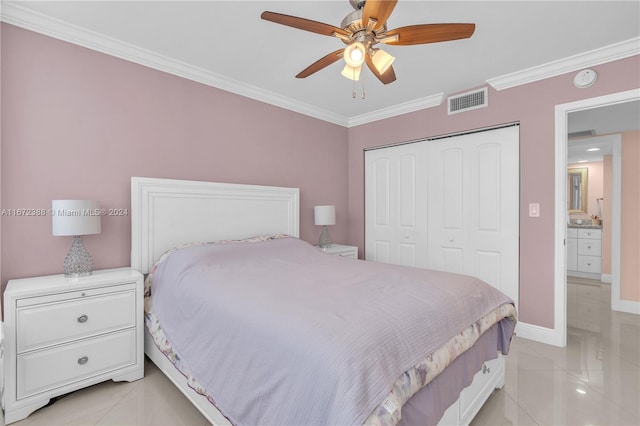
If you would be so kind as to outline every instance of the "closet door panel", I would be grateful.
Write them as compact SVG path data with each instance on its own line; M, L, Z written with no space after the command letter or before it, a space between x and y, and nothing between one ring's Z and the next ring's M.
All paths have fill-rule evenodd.
M415 143L365 152L365 179L366 183L365 216L366 227L365 238L365 259L409 266L426 267L426 235L427 231L426 216L426 194L422 188L426 179L426 149L423 144Z
M374 249L375 259L372 260L383 263L391 263L391 245L389 241L376 241Z
M463 151L459 148L445 148L437 155L432 155L433 160L437 162L436 167L441 168L441 178L437 180L433 180L433 183L442 189L438 193L438 197L435 201L440 201L441 205L443 221L443 228L451 230L463 230L463 224ZM439 150L443 144L441 143L433 146L434 150Z
M502 291L518 303L519 257L518 247L519 223L519 128L515 126L453 137L430 143L428 151L429 169L437 171L429 176L429 231L430 235L428 256L431 268L477 276ZM460 271L452 270L458 265L451 260L452 248L459 248L461 263ZM453 161L452 151L460 150L459 162ZM442 252L446 247L450 259L444 264ZM458 187L461 187L460 204L456 204ZM446 205L439 214L439 204ZM455 222L459 216L462 222L459 226Z
M491 284L498 289L502 284L500 271L502 266L501 263L502 257L501 253L481 250L476 250L475 256L476 256L475 262L476 269L472 275Z
M476 192L478 196L476 204L477 212L477 231L499 231L501 219L501 177L500 173L501 165L501 149L500 145L493 143L488 143L477 148L474 153L474 167L476 172L475 185Z
M389 227L391 225L390 216L390 209L391 205L390 194L390 187L391 183L390 178L390 158L380 158L373 163L374 175L374 180L372 196L374 197L375 213L374 217L375 221L375 226Z
M442 247L441 252L441 258L439 259L441 263L441 267L432 269L436 269L454 273L464 273L464 269L463 266L464 262L463 258L464 253L463 249L447 247Z
M428 241L428 267L435 269L459 273L464 272L464 265L467 260L468 233L466 232L465 207L464 189L465 176L464 153L462 147L449 144L449 139L437 141L430 141L427 150L427 160L429 172L427 189L428 197L428 226L430 237Z

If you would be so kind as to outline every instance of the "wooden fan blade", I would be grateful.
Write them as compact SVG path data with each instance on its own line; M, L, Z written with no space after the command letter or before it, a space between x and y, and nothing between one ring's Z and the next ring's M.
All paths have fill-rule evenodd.
M384 74L380 74L374 65L371 57L367 54L365 56L365 60L368 67L375 76L385 85L390 83L396 80L396 76L392 66L387 69Z
M384 25L396 6L398 0L367 0L364 7L362 15L362 24L366 27L368 24L370 18L377 21L376 25L373 29L379 29Z
M307 19L283 14L267 11L266 11L261 14L261 18L265 20L295 28L320 34L324 35L331 36L335 33L347 35L346 31L340 28L327 24Z
M344 47L331 53L325 56L312 64L299 73L295 78L305 78L326 67L337 61L343 57Z
M391 45L412 45L432 43L462 39L471 37L475 30L475 24L467 23L451 23L449 24L427 24L407 26L387 31L386 36L390 37L395 35L399 36L397 41L390 41L385 43Z

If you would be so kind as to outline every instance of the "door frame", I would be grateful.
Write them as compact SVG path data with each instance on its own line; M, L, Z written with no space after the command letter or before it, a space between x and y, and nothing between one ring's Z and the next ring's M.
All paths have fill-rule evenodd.
M630 90L582 100L556 105L555 110L555 200L554 253L554 327L552 339L549 343L562 347L566 347L567 333L567 319L566 305L567 301L566 258L566 246L565 242L567 237L566 192L567 148L568 138L568 117L569 113L638 100L640 100L640 89ZM614 193L612 198L617 198L618 202L616 208L616 200L612 199L613 216L618 218L612 221L612 249L617 256L612 256L612 306L619 306L613 298L617 293L618 301L620 292L619 285L620 210L619 201L620 196Z

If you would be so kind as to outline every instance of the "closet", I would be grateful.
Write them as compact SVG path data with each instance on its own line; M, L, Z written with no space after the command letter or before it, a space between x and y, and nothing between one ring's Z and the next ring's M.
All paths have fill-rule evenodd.
M365 151L365 256L367 260L434 269L476 276L502 291L518 303L519 260L519 125L511 126L436 139L431 139Z

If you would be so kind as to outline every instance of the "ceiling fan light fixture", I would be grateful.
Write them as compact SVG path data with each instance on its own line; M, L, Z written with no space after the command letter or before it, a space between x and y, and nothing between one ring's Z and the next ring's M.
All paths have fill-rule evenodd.
M355 67L350 66L349 64L345 64L345 65L341 73L343 76L351 80L357 81L359 79L361 71L361 66Z
M375 51L371 59L372 59L373 64L377 70L379 74L383 74L387 71L394 61L395 57L384 51L380 49L375 49Z
M364 61L364 56L366 52L365 46L360 42L354 42L345 48L344 55L345 62L351 67L355 68L361 66Z

